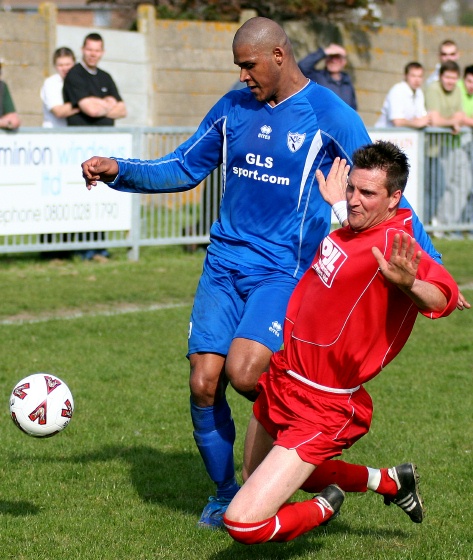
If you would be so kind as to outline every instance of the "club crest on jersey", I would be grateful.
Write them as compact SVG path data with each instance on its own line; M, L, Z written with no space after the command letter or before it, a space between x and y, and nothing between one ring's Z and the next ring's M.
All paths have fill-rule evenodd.
M261 138L266 140L270 140L270 135L272 131L272 128L268 125L263 125L260 129L260 133L258 134L258 138Z
M288 132L287 139L287 145L290 151L294 153L300 149L304 142L305 141L306 133L303 134Z
M327 237L321 243L319 259L311 266L318 275L322 281L327 287L331 287L336 275L343 265L347 258L346 254L333 240Z

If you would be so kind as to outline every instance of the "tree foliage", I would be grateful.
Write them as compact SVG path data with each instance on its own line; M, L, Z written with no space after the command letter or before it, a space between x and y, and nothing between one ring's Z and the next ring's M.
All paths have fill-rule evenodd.
M155 7L159 18L166 19L204 20L211 21L238 21L242 10L253 9L261 16L268 17L277 21L284 21L307 18L312 21L316 20L330 22L350 22L354 19L372 23L376 20L376 9L383 4L393 3L394 0L150 0ZM134 9L144 1L137 0L106 0L104 1L110 4ZM87 0L89 4L99 1L103 4L104 0Z

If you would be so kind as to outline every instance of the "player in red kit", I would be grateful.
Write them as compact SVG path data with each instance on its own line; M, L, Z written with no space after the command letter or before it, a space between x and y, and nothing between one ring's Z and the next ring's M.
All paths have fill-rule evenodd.
M234 539L246 544L290 540L329 520L339 511L344 499L344 491L365 491L369 488L384 496L386 503L395 502L416 522L422 522L423 511L414 464L410 463L389 469L374 469L332 460L369 431L372 415L372 400L363 385L379 373L399 352L407 341L419 312L432 319L449 315L457 306L459 289L450 274L423 251L412 236L412 212L398 207L408 176L409 167L406 155L390 142L378 142L355 151L351 174L345 160L336 159L326 180L318 173L319 187L323 195L346 187L348 225L333 232L323 240L309 270L302 277L289 301L284 328L284 350L273 355L269 370L259 380L257 397L246 436L243 474L245 483L230 504L224 517L225 526ZM299 488L321 493L304 502L286 503Z

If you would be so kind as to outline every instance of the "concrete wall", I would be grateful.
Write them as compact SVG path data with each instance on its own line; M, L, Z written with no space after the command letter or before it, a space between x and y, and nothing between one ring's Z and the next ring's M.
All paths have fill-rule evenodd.
M3 78L9 85L24 126L39 126L42 120L39 92L43 80L51 71L50 57L57 46L70 46L79 58L83 37L92 30L101 33L105 41L105 53L101 66L112 74L128 107L128 118L117 121L117 125L196 126L208 110L238 79L238 70L233 64L231 45L234 33L240 24L156 20L153 6L143 5L138 8L138 32L120 31L100 28L57 25L57 12L53 4L42 4L39 13L24 15L0 11L0 57L4 62ZM423 63L429 74L436 64L439 42L452 37L460 46L462 67L473 63L473 27L445 27L425 26L420 19L412 19L407 27L385 27L373 30L350 31L340 27L311 29L303 23L291 22L286 25L286 30L292 41L298 59L319 46L326 46L330 41L342 42L347 49L349 62L348 70L353 77L359 100L359 111L367 126L374 124L388 89L403 78L404 65L414 59Z
M152 66L152 82L155 95L154 107L155 123L161 125L196 125L220 96L231 88L238 79L239 73L234 65L231 47L234 34L238 28L239 24L204 22L157 21L149 38Z
M2 60L2 78L8 85L18 112L24 125L31 126L41 125L41 102L39 96L39 92L44 79L48 75L49 69L48 59L52 41L50 19L42 13L27 15L4 12L0 14L0 60Z
M79 61L81 57L81 49L84 38L89 32L98 32L103 37L105 52L99 67L111 74L123 99L126 103L128 112L127 118L116 120L116 126L151 126L153 123L148 92L151 79L151 68L145 36L141 33L73 26L57 25L57 30L55 47L67 46L72 49Z

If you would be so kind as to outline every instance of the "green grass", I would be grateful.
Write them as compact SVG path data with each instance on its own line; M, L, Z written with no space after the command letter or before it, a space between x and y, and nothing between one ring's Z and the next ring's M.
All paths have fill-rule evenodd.
M185 358L188 317L202 262L202 254L188 255L178 248L144 249L139 263L128 262L124 251L115 251L110 263L40 261L35 255L0 258L0 334L1 346L0 388L4 404L0 411L1 469L0 518L0 555L1 559L46 560L61 558L88 560L208 559L213 560L279 559L358 560L465 560L473 558L473 512L470 504L473 465L472 390L473 356L473 311L455 312L450 318L433 322L420 317L405 350L369 387L376 408L371 432L344 455L346 460L382 467L414 459L419 467L428 514L423 525L413 525L397 506L385 507L380 497L371 493L348 496L339 520L287 544L268 544L249 548L235 543L223 532L198 531L194 525L212 488L194 444L188 409L188 364ZM8 418L8 395L19 378L36 371L48 371L64 378L73 392L76 407L70 427L52 439L38 440L23 435ZM473 242L436 242L447 265L473 301ZM230 390L229 398L237 425L236 463L241 467L243 433L252 406Z

